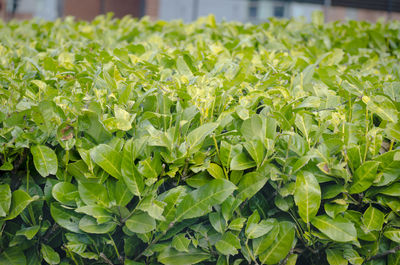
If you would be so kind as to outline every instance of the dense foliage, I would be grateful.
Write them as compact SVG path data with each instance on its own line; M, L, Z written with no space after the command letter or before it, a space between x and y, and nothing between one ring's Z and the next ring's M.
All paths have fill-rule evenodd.
M400 264L400 124L400 22L373 24L353 21L324 24L321 14L315 13L311 24L301 20L272 20L265 24L216 23L212 16L191 23L138 20L126 17L120 20L102 15L90 23L68 19L51 22L33 20L21 22L0 23L0 264L161 264L332 264Z

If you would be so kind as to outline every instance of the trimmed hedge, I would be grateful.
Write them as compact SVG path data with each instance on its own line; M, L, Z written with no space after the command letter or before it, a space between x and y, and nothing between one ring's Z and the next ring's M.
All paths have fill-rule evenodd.
M324 24L321 13L315 13L311 24L301 20L274 20L258 25L229 22L217 23L212 15L191 23L138 20L126 17L121 20L102 15L89 23L68 18L51 22L34 20L19 22L0 23L0 264L186 264L371 264L400 264L400 143L399 111L400 107L400 25L398 21L374 24L353 21Z

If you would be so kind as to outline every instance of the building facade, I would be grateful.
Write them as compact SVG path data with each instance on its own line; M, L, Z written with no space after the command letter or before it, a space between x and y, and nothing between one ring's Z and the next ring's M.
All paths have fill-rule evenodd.
M72 16L76 17L78 19L91 20L98 15L113 12L115 17L122 17L126 15L130 15L136 17L140 17L146 14L145 9L145 4L146 0L0 0L2 11L0 8L0 14L2 18L8 20L13 18L18 19L28 19L33 17L37 17L49 20L53 20L59 17Z
M49 20L53 20L59 17L74 16L78 19L91 20L98 15L113 12L116 18L128 15L139 17L146 15L153 19L170 20L179 19L188 22L211 13L215 15L217 22L221 20L259 23L267 21L269 17L277 17L286 18L302 16L310 20L313 11L324 11L326 20L329 21L349 19L375 21L382 17L389 19L400 19L400 0L274 0L0 0L0 17L6 20L13 19L26 19L37 17Z

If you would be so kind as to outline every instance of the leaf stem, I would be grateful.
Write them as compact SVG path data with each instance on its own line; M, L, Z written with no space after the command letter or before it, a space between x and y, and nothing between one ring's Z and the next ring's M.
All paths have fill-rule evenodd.
M212 135L212 136L216 150L217 155L219 160L220 160L221 164L225 177L228 181L228 178L229 180L227 172L224 165L223 164L221 159L220 152L219 150L217 141L215 137L215 134Z
M396 252L400 251L400 245L399 245L395 247L386 251L373 256L365 260L368 261L382 258L384 257L391 254L396 254Z
M250 257L255 264L258 265L259 265L255 257L250 249L248 245L248 239L246 239L245 245L248 252L250 256Z
M104 253L100 253L100 255L99 255L103 260L104 262L110 265L114 265L106 256Z
M120 255L117 247L111 235L110 234L109 232L108 235L111 241L117 255L118 259L120 259Z

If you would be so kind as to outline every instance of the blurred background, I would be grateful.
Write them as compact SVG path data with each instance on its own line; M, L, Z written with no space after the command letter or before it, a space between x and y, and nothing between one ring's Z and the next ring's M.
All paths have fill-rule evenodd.
M100 14L111 12L117 17L128 15L135 17L148 16L152 19L170 20L181 19L187 23L200 17L213 13L218 21L222 20L259 23L267 21L269 17L289 18L303 16L310 20L313 11L319 10L324 12L326 21L353 19L354 20L365 20L373 22L380 18L389 19L400 19L400 0L274 0L0 0L0 16L3 20L18 19L28 19L37 17L49 20L72 15L78 19L89 20Z

